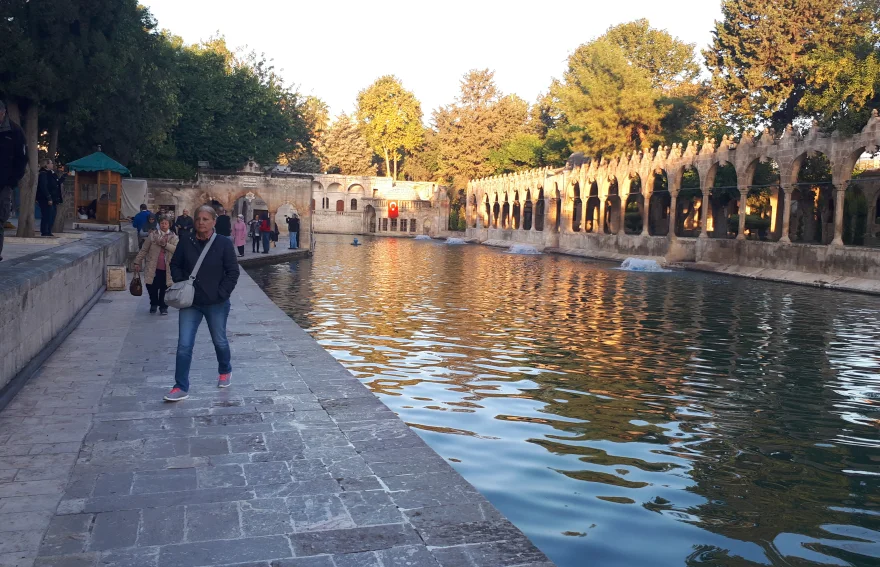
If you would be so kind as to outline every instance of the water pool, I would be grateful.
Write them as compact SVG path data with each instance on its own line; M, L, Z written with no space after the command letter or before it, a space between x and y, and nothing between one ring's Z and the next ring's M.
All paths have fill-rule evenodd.
M351 236L319 236L314 258L248 270L265 292L425 439L561 567L599 566L766 565L880 565L880 299L866 296L686 272L646 273L620 271L613 265L553 255L515 255L478 245L451 246L439 241L364 238L362 247L350 247Z

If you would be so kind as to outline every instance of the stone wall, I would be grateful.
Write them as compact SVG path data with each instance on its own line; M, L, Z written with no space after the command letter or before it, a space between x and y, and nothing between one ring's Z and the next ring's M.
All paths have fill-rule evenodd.
M107 264L121 264L125 262L128 246L128 236L123 233L94 233L79 241L50 250L36 258L31 256L3 263L3 271L0 280L0 361L0 388L4 387L67 326L105 284Z

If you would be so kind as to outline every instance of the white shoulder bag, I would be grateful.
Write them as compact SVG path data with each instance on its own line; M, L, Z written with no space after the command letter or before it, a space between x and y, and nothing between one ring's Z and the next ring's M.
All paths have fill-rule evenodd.
M194 298L194 281L205 257L213 242L217 235L214 233L203 249L193 270L189 278L183 281L175 283L170 287L166 291L164 299L167 305L180 309L184 309L192 306Z

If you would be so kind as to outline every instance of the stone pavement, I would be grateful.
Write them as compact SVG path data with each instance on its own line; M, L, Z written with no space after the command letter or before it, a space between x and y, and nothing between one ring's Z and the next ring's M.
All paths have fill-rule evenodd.
M125 292L107 293L0 416L0 566L130 566L175 567L215 565L295 567L510 566L553 567L549 560L406 425L270 301L246 274L242 274L228 324L234 364L232 388L216 389L216 360L203 324L194 356L190 399L171 406L160 399L172 384L177 316L149 316L147 298L133 298Z

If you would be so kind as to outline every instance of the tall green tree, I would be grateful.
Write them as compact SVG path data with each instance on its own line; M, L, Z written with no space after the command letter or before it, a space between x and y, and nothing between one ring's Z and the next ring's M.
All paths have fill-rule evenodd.
M723 0L722 19L716 23L711 47L704 51L706 65L712 73L712 85L718 92L725 118L742 129L757 126L770 126L779 129L802 117L815 117L832 126L846 111L861 112L874 94L877 72L876 59L878 3L874 0L787 0L783 2L768 2L761 0Z
M339 173L349 175L376 175L376 166L373 162L374 153L363 134L358 123L346 114L341 114L326 131L320 142L320 152L323 158L324 170L329 173Z
M529 106L525 101L514 95L504 96L495 83L493 70L470 70L462 79L460 94L453 104L437 109L433 114L437 168L439 177L458 188L464 187L469 179L493 174L496 168L490 161L490 153L499 149L505 142L526 131L529 119Z
M376 153L384 158L386 175L397 178L398 163L405 154L411 152L422 144L424 135L421 106L414 94L404 88L400 81L392 75L387 75L380 78L357 95L357 118L368 141Z
M610 27L603 37L622 49L628 62L644 70L654 86L665 91L671 91L680 85L694 83L698 78L700 71L694 44L685 43L670 35L667 31L653 28L646 18Z
M596 156L619 153L648 147L660 139L661 121L666 111L659 104L661 93L653 84L648 72L639 66L630 63L623 48L606 38L600 38L580 46L571 56L562 80L553 83L550 90L566 120L560 128L569 141L573 150Z

